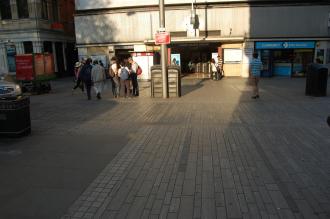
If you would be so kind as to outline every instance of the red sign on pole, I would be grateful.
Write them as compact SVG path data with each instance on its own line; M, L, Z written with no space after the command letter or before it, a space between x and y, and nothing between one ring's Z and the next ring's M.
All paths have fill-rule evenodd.
M33 80L34 78L33 59L33 58L32 54L27 54L25 55L16 55L16 76L17 80Z
M155 34L155 43L156 45L165 44L170 44L171 40L170 35L168 32L159 32Z

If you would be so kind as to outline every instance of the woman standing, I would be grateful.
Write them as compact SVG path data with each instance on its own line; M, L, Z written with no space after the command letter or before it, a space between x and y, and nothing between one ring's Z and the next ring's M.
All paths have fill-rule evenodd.
M120 67L120 66L118 62L116 57L112 57L111 60L111 65L109 69L109 73L112 86L112 91L114 98L118 98L119 96L120 83L119 74L118 75Z
M130 66L127 60L124 60L123 64L120 70L120 76L119 74L120 80L120 96L123 97L131 97L130 87L130 83L129 76L131 71Z

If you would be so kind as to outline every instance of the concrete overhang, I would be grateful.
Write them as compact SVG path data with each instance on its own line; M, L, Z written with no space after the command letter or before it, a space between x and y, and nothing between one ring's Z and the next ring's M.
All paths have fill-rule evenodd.
M230 43L243 42L245 38L243 37L221 37L207 38L203 37L195 38L185 38L179 37L181 38L171 38L171 44L188 43L203 43L216 42L223 43L227 42ZM147 44L155 44L155 40L151 39L153 40L145 40L144 43Z

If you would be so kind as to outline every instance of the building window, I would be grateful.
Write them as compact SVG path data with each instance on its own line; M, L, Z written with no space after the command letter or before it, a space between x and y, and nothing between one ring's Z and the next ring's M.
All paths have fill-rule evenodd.
M58 10L59 12L58 7L58 2L57 0L53 0L52 3L53 21L55 22L59 21Z
M0 7L1 19L12 19L11 8L10 4L10 0L1 0L0 3Z
M29 17L29 13L27 0L17 0L17 4L18 16L20 18L27 18Z
M53 52L52 47L52 42L48 41L44 41L43 44L44 52L47 53L52 53Z
M24 43L23 41L24 49L25 54L29 54L33 53L33 45L31 41L25 41Z
M44 19L48 19L48 5L47 0L42 0L41 3L41 17Z

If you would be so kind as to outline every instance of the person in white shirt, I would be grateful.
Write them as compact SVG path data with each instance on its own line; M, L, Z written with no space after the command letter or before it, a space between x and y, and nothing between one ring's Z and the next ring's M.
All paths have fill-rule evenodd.
M118 62L116 57L112 57L111 60L111 65L109 69L109 74L111 79L112 87L112 91L114 98L118 98L119 97L120 83L119 76L120 66Z
M93 62L93 66L91 74L93 85L95 91L97 95L97 99L101 99L101 93L103 89L104 83L106 78L105 77L105 71L103 67L101 66L97 60L94 60Z

